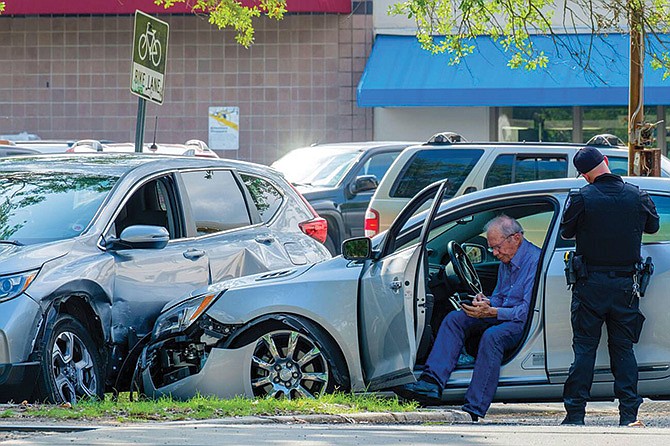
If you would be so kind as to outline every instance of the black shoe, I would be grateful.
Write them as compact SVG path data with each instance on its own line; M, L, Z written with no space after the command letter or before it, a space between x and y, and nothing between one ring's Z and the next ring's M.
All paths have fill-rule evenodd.
M561 425L585 425L584 418L582 417L573 416L567 415L561 423Z
M464 407L463 406L462 410L467 413L470 417L472 422L478 422L480 417L476 414L469 410Z
M413 399L425 405L438 405L442 404L440 387L436 384L421 379L418 381L394 388L394 392L402 397L406 399Z

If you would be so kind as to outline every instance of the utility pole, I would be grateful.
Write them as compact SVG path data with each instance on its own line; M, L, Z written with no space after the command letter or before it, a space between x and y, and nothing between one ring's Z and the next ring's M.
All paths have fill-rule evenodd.
M649 148L653 142L654 128L660 123L651 124L644 121L644 100L643 96L644 86L643 80L644 64L644 46L643 3L639 0L628 0L630 40L629 102L628 111L628 144L629 150L628 175L635 176L660 176L661 152L659 148Z

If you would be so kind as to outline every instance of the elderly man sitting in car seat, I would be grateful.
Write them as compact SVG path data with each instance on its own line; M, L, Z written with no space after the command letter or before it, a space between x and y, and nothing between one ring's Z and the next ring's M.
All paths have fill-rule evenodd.
M529 312L532 290L541 250L524 238L522 228L516 220L503 214L488 222L485 227L489 249L501 263L498 274L496 287L489 299L480 293L473 300L472 305L462 304L462 311L451 311L443 320L419 381L395 389L398 394L406 398L412 398L429 405L440 404L442 392L455 368L467 334L474 330L482 333L471 382L465 395L465 402L462 408L475 422L486 414L497 388L501 365L505 351L515 347L521 339Z

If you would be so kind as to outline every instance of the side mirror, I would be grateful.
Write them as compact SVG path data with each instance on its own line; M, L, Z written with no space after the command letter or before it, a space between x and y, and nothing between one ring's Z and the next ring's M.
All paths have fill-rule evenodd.
M345 240L342 244L342 254L345 259L356 261L365 260L371 258L372 252L372 248L371 239L366 237L360 237Z
M166 228L161 226L143 225L133 225L124 229L121 233L119 239L114 241L111 248L114 249L161 249L165 247L169 240L169 233Z
M363 175L355 178L354 182L349 185L349 191L351 195L355 195L361 192L372 190L376 189L378 185L378 181L375 175Z
M486 254L487 250L484 246L477 244L472 244L466 243L461 245L465 253L472 264L476 264L483 263L486 258Z

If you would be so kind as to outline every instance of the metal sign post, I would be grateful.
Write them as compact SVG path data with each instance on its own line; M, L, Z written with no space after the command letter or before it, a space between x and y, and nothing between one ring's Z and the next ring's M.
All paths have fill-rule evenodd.
M135 144L135 152L142 152L144 133L144 127L146 111L146 99L160 105L163 101L169 27L168 23L155 18L136 9L135 16L133 47L133 57L131 71L131 82L130 89L133 94L139 95Z

